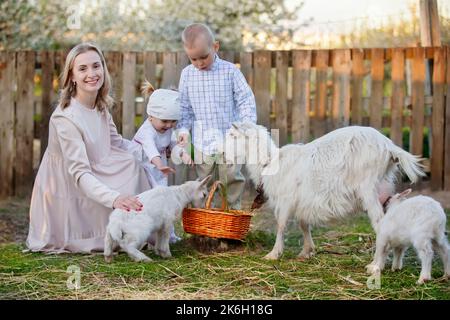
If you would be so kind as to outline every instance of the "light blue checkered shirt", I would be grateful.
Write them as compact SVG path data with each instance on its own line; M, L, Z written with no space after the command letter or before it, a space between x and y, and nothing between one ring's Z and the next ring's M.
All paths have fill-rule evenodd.
M177 126L181 131L192 130L193 145L203 153L210 155L217 153L217 143L222 140L225 133L234 121L250 121L256 124L256 105L253 93L240 70L232 63L222 60L216 55L210 70L200 71L191 64L182 70L179 86L181 105L181 118Z

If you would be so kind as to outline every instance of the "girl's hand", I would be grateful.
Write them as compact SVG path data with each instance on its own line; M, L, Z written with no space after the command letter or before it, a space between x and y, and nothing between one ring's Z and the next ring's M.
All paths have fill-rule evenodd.
M158 167L158 168L163 174L167 176L168 175L171 173L175 173L176 172L175 169L172 168L168 166L161 166L163 167Z
M137 211L141 211L143 207L142 203L140 202L136 196L131 196L121 195L117 197L113 203L113 208L116 209L120 209L128 211L132 210Z

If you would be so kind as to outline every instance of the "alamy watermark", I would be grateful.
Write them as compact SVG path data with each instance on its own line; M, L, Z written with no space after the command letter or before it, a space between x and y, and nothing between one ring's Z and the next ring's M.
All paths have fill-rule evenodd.
M66 10L66 14L68 15L66 23L68 29L72 30L77 29L77 30L81 29L81 9L76 5L70 5Z
M377 289L381 289L381 273L382 272L378 271L369 276L366 282L367 288L372 290Z
M66 282L67 289L72 290L79 290L81 287L81 271L79 266L77 265L71 265L67 268L66 273L70 275L69 276Z
M234 127L226 131L226 133L214 128L209 128L205 129L201 121L196 121L193 127L194 137L194 145L209 145L215 152L215 157L214 159L217 164L234 164L259 165L262 169L262 175L273 175L277 173L280 167L279 160L279 129L273 129L269 132L261 127ZM205 156L200 152L195 152L194 164L201 164L210 160L211 156ZM171 159L174 164L178 165L182 164L181 159L172 154Z

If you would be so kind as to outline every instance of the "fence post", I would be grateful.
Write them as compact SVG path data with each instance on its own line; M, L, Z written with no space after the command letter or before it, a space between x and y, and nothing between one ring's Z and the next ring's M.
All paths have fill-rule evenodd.
M122 113L123 79L122 56L122 52L106 52L106 61L108 66L108 70L112 81L112 91L114 100L114 104L111 109L111 113L115 124L119 133L122 133Z
M136 67L136 53L132 52L126 52L123 56L123 97L122 128L123 132L122 133L123 136L128 139L132 138L135 132L135 89Z
M362 125L363 111L363 103L362 99L363 91L363 82L365 74L364 57L364 51L361 49L352 49L352 85L351 108L351 125Z
M275 120L275 126L279 131L279 140L280 146L286 145L287 141L287 94L288 82L288 60L289 56L287 51L276 51L276 91L274 104Z
M16 143L15 174L15 195L24 196L28 194L31 190L33 175L33 131L34 127L33 112L34 81L35 61L35 52L31 51L19 51L17 54L17 94L15 134Z
M254 90L254 86L253 67L253 53L247 52L241 52L240 55L240 69L247 81L250 87Z
M395 48L392 52L392 76L391 119L391 133L390 137L392 141L396 144L401 147L403 146L403 136L402 132L403 122L403 113L405 94L405 81L404 77L405 67L405 58L404 49L399 48Z
M413 48L412 71L412 122L410 140L410 152L416 155L423 155L423 138L424 116L424 93L425 71L425 50L422 48Z
M313 127L313 134L315 139L323 135L327 132L326 114L328 107L328 88L327 84L329 61L329 50L318 50L316 56L316 75L315 98L314 112Z
M331 114L332 112L332 118L333 128L337 128L349 125L350 111L350 79L351 63L350 50L346 49L338 49L333 51L332 66L333 64L333 84L332 107Z
M444 153L445 157L444 162L444 190L450 191L450 47L446 47L446 81L447 87L446 94L445 117L445 132Z
M15 61L15 52L4 51L0 51L0 115L0 199L13 195L14 189L13 183L14 157L14 89L15 79L14 81L16 59Z
M444 156L443 152L444 146L443 144L444 140L444 100L445 72L446 63L445 58L445 48L435 48L434 53L434 63L432 85L433 83L433 100L431 126L431 151L430 155L431 163L431 186L432 190L437 190L442 188L443 184L443 166Z
M310 121L309 117L310 105L310 73L312 53L310 50L296 50L292 52L293 70L293 90L292 123L292 143L304 142L305 143L309 141L310 135Z
M270 128L270 120L271 104L270 98L271 64L271 51L256 51L254 54L254 90L257 108L257 113L258 123L266 127L266 128Z
M47 148L48 143L49 123L50 117L53 111L52 103L54 98L53 81L53 75L55 68L55 52L51 51L42 51L41 54L41 60L42 80L41 78L42 94L41 119L40 128L40 135L41 142L40 159L42 159L44 153Z
M370 116L370 125L377 129L381 129L382 125L383 105L383 90L384 68L384 49L371 49L371 75L372 79L371 84L371 90L369 114Z
M167 89L178 86L177 71L177 53L175 52L166 52L164 53L163 54L163 77L161 87Z

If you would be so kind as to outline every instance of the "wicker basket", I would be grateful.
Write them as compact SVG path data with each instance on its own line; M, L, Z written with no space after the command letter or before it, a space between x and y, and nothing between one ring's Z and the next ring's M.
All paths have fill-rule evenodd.
M228 210L228 206L226 198L221 193L222 205L220 209L216 208L210 208L213 197L216 190L219 185L223 188L223 184L219 181L216 181L212 186L206 201L205 208L185 208L182 215L184 231L191 234L207 236L213 238L223 238L228 239L243 240L248 232L251 218L254 214L240 210Z

